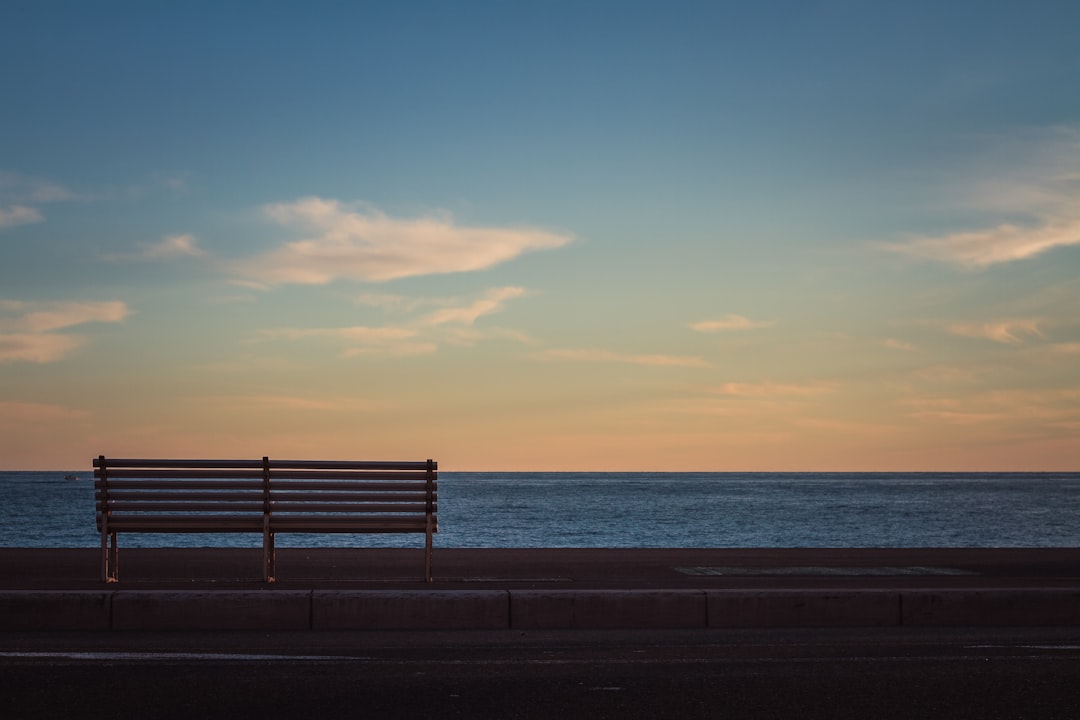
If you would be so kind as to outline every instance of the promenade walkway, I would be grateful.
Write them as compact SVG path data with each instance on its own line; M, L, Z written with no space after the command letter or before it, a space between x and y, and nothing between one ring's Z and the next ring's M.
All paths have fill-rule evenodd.
M278 583L268 586L260 582L259 549L120 549L120 583L102 584L97 549L0 548L0 630L212 630L217 629L410 630L873 626L930 625L1080 625L1080 548L1024 549L931 548L888 549L435 549L435 583L424 584L422 549L278 549Z

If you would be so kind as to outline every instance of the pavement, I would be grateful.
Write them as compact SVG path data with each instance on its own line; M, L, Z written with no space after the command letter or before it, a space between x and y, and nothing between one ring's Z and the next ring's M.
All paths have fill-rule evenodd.
M278 548L276 584L261 582L259 549L186 548L126 549L120 546L119 583L102 583L98 549L0 548L0 631L38 630L149 631L556 630L805 627L1080 626L1080 548L957 548L557 549L487 549L435 548L433 584L423 582L423 551L415 549Z

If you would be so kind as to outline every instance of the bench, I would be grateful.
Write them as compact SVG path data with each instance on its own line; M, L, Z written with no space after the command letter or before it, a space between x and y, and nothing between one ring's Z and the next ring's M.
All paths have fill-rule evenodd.
M432 582L433 533L437 532L437 463L432 460L411 462L348 461L234 460L117 459L100 456L93 460L97 525L101 535L101 569L103 582L117 582L117 534L122 533L261 533L263 537L263 578L268 584L275 581L275 534L280 533L421 533L425 535L425 580Z

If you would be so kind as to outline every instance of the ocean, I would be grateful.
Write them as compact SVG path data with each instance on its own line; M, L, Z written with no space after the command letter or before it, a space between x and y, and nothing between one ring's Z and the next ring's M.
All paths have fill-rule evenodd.
M435 546L450 547L1073 547L1080 546L1080 473L488 473L440 472L440 527ZM92 476L88 471L0 472L0 547L97 547L101 540L95 529ZM415 535L277 535L279 547L421 547ZM120 538L121 547L198 546L259 547L259 535L135 535Z

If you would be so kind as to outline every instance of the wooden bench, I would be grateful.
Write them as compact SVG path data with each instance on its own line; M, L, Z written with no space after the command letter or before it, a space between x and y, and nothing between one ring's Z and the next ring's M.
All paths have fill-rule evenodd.
M93 460L97 524L101 537L101 565L103 582L117 582L117 533L261 533L263 537L263 579L269 583L275 580L275 533L421 533L425 535L425 580L432 582L433 533L437 532L437 463L432 460L413 462L262 460L219 460L119 459L100 456Z

